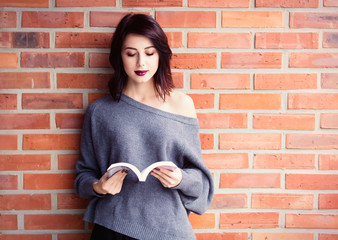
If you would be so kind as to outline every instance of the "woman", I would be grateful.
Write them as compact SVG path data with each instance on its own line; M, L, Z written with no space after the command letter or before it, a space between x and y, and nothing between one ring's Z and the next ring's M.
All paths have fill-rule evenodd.
M188 219L190 212L201 214L207 210L213 197L213 187L212 176L202 160L200 146L198 122L192 100L187 95L173 90L173 85L170 68L171 51L165 34L156 21L149 16L141 14L130 14L123 18L115 31L111 46L110 62L114 70L114 75L109 84L111 96L103 97L89 106L85 118L81 143L81 154L76 167L75 188L81 197L92 199L86 210L84 220L95 223L91 239L111 239L170 240L196 239ZM125 170L121 170L109 178L106 170L112 163L121 162L131 163L141 170L158 161L171 161L178 167L173 170L162 168L154 169L144 182L138 182L136 175Z

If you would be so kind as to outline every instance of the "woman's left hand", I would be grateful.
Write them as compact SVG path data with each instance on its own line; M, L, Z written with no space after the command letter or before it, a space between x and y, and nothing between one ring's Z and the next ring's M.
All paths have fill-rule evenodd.
M180 183L182 179L182 173L180 168L176 167L175 169L171 170L167 169L163 167L157 167L159 168L155 168L151 173L151 175L158 179L165 188L170 188L175 187L180 184Z

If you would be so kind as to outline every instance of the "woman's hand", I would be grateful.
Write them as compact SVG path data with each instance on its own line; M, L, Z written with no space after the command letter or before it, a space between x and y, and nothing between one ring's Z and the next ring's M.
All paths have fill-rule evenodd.
M170 170L163 167L157 167L159 168L155 168L151 173L151 175L158 179L165 188L170 188L175 187L180 184L180 183L182 179L182 174L181 169L177 167L173 170Z
M126 170L121 170L117 172L114 175L109 178L108 176L108 172L105 173L100 179L100 180L94 183L93 186L94 191L99 194L110 194L114 195L120 192L121 191L124 179L128 173L130 171Z

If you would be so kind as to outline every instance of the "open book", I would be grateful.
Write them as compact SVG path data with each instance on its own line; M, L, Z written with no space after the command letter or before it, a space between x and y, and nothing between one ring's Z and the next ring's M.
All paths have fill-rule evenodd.
M107 170L108 172L108 177L110 177L120 170L127 169L132 170L137 176L140 182L145 182L147 177L152 170L158 167L165 168L169 170L173 170L178 167L172 162L168 161L160 161L152 164L146 168L142 171L141 171L136 167L130 163L122 162L111 164Z

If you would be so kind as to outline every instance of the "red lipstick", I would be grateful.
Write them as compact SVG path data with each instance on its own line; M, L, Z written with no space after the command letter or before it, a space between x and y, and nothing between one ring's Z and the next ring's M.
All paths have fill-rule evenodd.
M145 70L137 70L136 72L135 70L136 75L141 76L143 76L149 71Z

